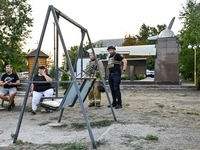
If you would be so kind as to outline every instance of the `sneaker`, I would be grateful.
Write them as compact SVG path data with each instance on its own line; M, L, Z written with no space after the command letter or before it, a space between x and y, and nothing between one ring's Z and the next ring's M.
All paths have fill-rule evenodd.
M114 108L117 109L123 108L122 107L121 103L120 105L118 105Z
M11 110L11 106L10 104L7 108L7 111L10 111Z
M112 106L115 107L117 106L117 104L113 104L112 102ZM107 106L110 107L110 105Z
M30 115L36 115L36 114L33 110Z
M100 103L96 103L96 107L101 107Z
M15 108L14 99L13 102L11 104L12 107Z
M96 105L94 103L90 103L88 106L88 107L92 107Z

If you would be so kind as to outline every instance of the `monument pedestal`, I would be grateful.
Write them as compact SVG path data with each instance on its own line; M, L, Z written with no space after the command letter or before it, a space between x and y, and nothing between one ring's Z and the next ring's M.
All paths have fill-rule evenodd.
M173 85L180 84L179 77L179 45L177 42L177 38L175 37L168 37L166 38L158 38L157 44L154 46L156 46L156 50L155 67L155 74L154 81L157 82L162 83L160 82L165 82L173 84Z

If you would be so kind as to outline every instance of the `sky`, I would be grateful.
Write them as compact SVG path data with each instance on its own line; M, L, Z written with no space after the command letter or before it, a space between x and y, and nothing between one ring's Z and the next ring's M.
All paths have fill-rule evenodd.
M124 38L127 32L132 35L138 34L140 28L143 23L151 27L155 27L159 24L165 24L168 26L172 18L176 17L173 25L172 30L176 35L182 27L181 20L179 20L179 11L182 10L182 3L185 7L187 0L28 0L27 2L31 5L32 9L32 16L30 16L34 18L34 23L32 28L30 28L32 31L31 35L32 39L27 39L27 44L24 48L24 52L30 49L36 49L38 41L39 41L47 11L49 5L53 5L53 6L78 23L88 30L89 35L92 42L95 42L102 39L109 39ZM60 18L59 22L64 39L67 49L72 46L80 44L81 38L81 34L80 29L71 24L64 19ZM53 55L54 41L54 27L53 23L54 21L52 15L50 15L42 46L42 50L51 52ZM59 44L60 54L61 56L63 50L61 44ZM84 44L89 40L85 37Z

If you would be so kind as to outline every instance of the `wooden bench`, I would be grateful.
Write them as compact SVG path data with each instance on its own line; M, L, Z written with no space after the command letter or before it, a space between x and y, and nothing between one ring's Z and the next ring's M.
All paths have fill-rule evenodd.
M26 91L28 86L29 79L21 78L20 79L20 85L17 86L17 94L16 92L15 96L25 96ZM54 83L52 83L52 88L54 89L54 93L55 95L56 84ZM5 100L2 100L1 108L1 110L6 108L3 107L4 101Z

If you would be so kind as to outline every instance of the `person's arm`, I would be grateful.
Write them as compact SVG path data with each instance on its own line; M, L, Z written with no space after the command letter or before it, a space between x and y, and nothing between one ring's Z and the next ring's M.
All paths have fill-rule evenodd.
M7 83L5 83L2 81L0 81L0 86L2 86L6 84Z
M45 77L46 81L52 81L51 77L48 76L48 74L47 76L45 72L44 72L41 74Z
M6 84L11 85L16 85L14 86L20 85L20 80L18 80L15 82L6 83Z
M125 74L125 71L127 67L127 60L126 59L122 59L123 65L122 75L123 74Z
M33 94L34 88L34 84L32 83L31 87L31 91L29 95L31 96Z

